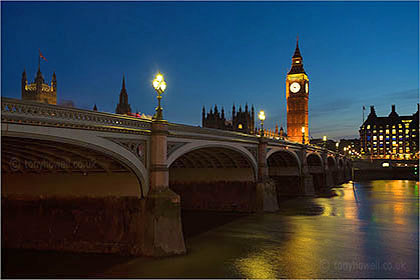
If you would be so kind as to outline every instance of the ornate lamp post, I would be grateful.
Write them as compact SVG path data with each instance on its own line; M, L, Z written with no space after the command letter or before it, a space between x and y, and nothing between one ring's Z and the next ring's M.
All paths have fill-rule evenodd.
M305 128L306 127L302 126L302 144L305 144Z
M323 148L325 149L326 148L327 136L323 136Z
M259 117L261 123L261 127L260 132L262 138L264 136L263 123L266 117L264 112L262 109L259 113L258 117Z
M157 97L158 99L158 106L156 109L156 113L154 117L155 120L161 120L163 119L161 103L162 95L164 91L165 91L167 86L163 76L159 71L152 83L153 87L156 91L158 95Z
M337 153L339 153L339 141L338 143L337 141L336 146Z

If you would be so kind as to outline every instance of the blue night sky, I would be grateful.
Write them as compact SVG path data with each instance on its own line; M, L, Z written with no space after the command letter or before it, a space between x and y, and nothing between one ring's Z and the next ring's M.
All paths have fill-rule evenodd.
M419 2L155 2L1 2L1 61L2 96L20 98L21 73L25 67L30 82L36 75L39 48L48 61L40 64L46 81L51 81L52 71L56 72L58 83L58 101L72 100L78 108L91 109L96 102L100 111L115 112L124 72L131 109L152 115L157 102L151 81L159 69L164 75L169 87L163 97L164 116L168 121L201 126L201 111L204 104L207 110L212 105L224 106L226 113L230 116L232 104L255 104L256 110L265 109L267 117L266 127L274 129L275 123L286 125L285 79L290 66L298 35L304 66L310 80L309 119L311 136L317 138L325 134L334 139L357 137L362 118L362 106L374 105L378 115L388 115L392 104L396 104L398 113L405 115L414 114L419 97Z

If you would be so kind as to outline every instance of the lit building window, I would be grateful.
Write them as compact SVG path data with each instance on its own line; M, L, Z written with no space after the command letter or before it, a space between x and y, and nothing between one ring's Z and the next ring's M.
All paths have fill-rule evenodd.
M392 134L396 134L396 129L392 129Z
M238 124L238 129L242 129L243 128L242 124Z
M409 123L406 123L405 126L407 129L409 127Z
M400 130L399 129L399 133L402 133L404 131Z
M409 134L409 130L407 128L405 131L405 134Z
M383 136L381 134L379 137L379 140L383 140Z
M377 138L377 136L373 136L373 140L376 140Z
M402 124L399 124L398 127L401 128L402 126Z
M386 134L389 134L389 129L386 129Z
M370 129L370 125L367 125L367 129Z
M378 132L383 133L383 130L382 129Z

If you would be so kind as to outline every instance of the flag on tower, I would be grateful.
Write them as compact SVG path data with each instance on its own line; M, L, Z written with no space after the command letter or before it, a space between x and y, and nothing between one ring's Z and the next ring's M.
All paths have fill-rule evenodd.
M47 60L42 54L39 48L39 54L40 58L44 59L46 62Z

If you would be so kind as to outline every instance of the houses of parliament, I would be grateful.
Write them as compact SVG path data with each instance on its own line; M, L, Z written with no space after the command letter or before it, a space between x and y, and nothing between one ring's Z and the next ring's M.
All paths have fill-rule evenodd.
M303 66L303 58L300 51L298 42L297 40L295 51L292 57L292 66L286 77L287 122L287 132L286 134L281 126L280 131L276 125L275 131L265 130L264 135L283 138L287 138L291 141L309 143L308 107L309 93L309 80ZM256 134L257 130L255 124L255 119L254 106L249 110L246 104L243 112L241 106L237 112L235 106L232 107L232 116L231 120L226 120L224 109L219 112L217 106L210 110L207 115L204 106L202 112L202 126L204 127L236 131L251 134Z
M303 67L303 60L297 40L295 50L293 55L291 68L286 77L287 122L287 132L286 134L281 126L280 131L277 126L275 130L265 130L264 134L268 136L286 138L292 141L308 143L309 138L308 113L309 85L309 79ZM219 111L218 107L211 108L207 114L204 106L202 112L202 127L235 131L250 134L255 134L259 133L255 124L255 110L253 105L250 109L246 103L243 110L241 105L238 109L233 105L231 119L227 119L223 108ZM47 84L44 79L39 66L34 82L28 84L25 70L22 75L22 100L41 102L49 104L57 104L57 80L54 72L52 76L51 84ZM125 84L125 77L123 76L121 89L115 113L129 115L139 117L138 114L133 114L131 107L128 101L128 96ZM98 109L95 103L93 110L97 111Z

